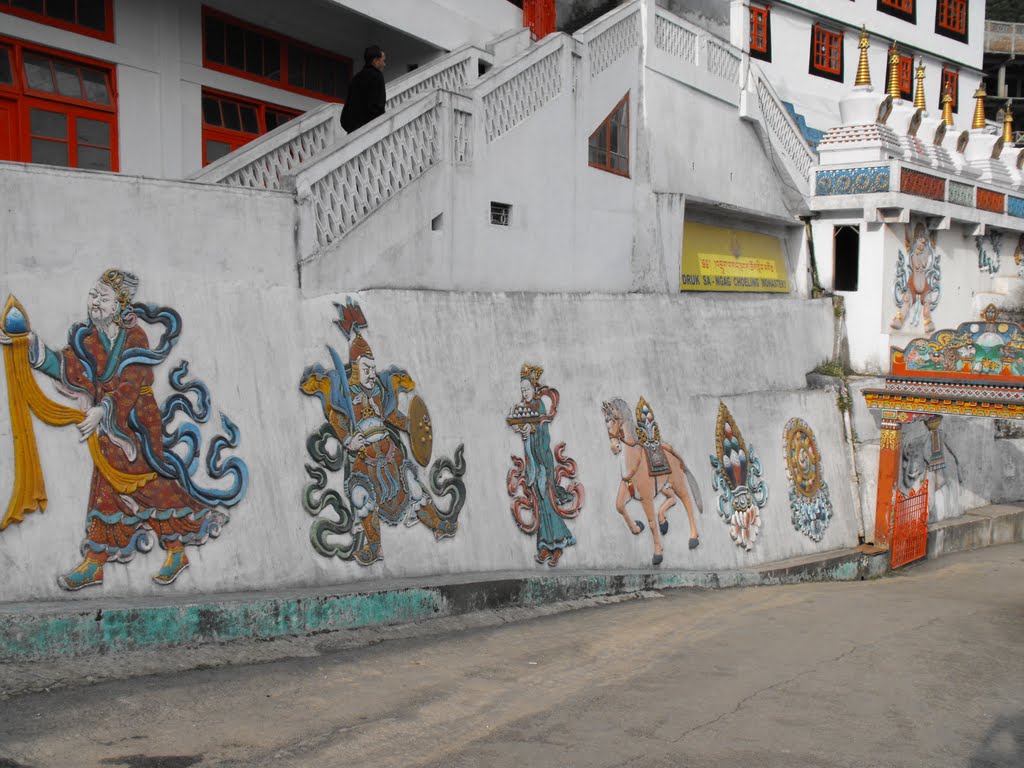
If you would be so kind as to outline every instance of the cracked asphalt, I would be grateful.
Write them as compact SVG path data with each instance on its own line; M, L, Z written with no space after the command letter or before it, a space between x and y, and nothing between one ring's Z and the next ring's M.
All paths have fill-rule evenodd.
M1024 760L1024 545L1006 545L927 562L880 580L710 591L682 590L568 611L467 618L460 624L434 624L358 642L343 632L300 643L303 657L86 684L99 662L121 675L160 668L158 663L130 657L82 661L83 675L60 690L20 695L0 701L0 766L127 766L131 768L186 768L190 766L356 766L432 768L558 766L637 768L757 766L761 768L889 768L914 767L1021 768ZM222 646L218 659L231 654L234 646Z

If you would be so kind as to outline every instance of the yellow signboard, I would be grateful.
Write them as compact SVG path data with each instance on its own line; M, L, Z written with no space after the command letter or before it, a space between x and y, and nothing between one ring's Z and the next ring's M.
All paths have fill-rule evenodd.
M689 222L684 227L680 291L788 292L789 288L785 260L779 238L768 235Z

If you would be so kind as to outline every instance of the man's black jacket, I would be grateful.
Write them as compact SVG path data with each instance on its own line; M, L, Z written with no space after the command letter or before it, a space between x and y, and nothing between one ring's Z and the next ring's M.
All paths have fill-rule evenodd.
M348 96L342 112L341 123L346 132L351 133L385 112L386 90L383 74L371 65L367 65L354 76L349 86Z

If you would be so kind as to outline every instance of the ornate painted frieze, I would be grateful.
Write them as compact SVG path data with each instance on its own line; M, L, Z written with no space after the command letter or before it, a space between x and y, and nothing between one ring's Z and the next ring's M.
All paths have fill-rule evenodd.
M1024 328L1014 323L991 321L962 323L957 329L942 329L928 337L913 340L903 350L893 347L891 357L891 375L925 376L929 378L961 378L972 376L986 379L990 377L1007 380L1016 384L1024 384Z
M945 179L903 167L900 173L900 191L905 193L940 201L945 201Z
M930 313L936 308L941 296L941 256L937 249L937 238L935 233L927 228L923 222L917 222L911 231L911 225L904 226L904 248L898 252L895 278L893 288L893 297L898 309L890 323L891 330L901 330L908 321L912 327L920 325L926 333L935 329Z
M974 237L977 249L979 270L993 274L999 271L1001 259L1002 234L997 231L993 231L986 235Z
M61 588L72 591L103 583L105 565L132 560L137 552L148 553L156 543L165 552L163 564L151 578L159 585L172 584L189 564L185 546L197 546L218 535L229 520L226 510L241 501L248 486L248 468L240 457L223 455L238 446L241 432L227 416L220 414L221 434L214 435L205 449L205 462L199 461L202 438L199 425L207 422L211 414L211 396L204 382L189 378L189 362L181 360L167 375L173 394L161 403L154 393L154 369L167 360L181 335L182 321L173 308L135 302L140 279L131 272L110 268L90 287L86 302L87 319L72 326L64 349L50 349L31 328L24 307L11 295L0 317L0 342L4 350L14 446L14 489L0 528L22 521L26 513L45 510L48 501L31 415L52 426L75 425L92 458L93 468L89 489L81 563L57 579ZM49 399L37 383L35 372L52 379L57 390L74 403L74 408ZM158 341L152 346L145 326L155 329ZM215 482L206 486L199 467Z
M786 424L784 434L784 447L787 473L790 483L790 497L791 519L794 529L806 535L816 542L821 541L833 516L833 509L828 486L823 476L820 454L813 430L800 418L792 418Z
M822 196L873 193L889 191L890 183L890 170L888 166L862 168L827 170L817 171L815 179L815 193Z
M627 505L635 499L640 502L652 536L654 550L652 565L660 565L663 560L663 537L669 530L668 511L681 499L686 510L689 526L689 550L696 549L700 544L695 513L703 513L702 499L696 480L679 453L669 443L664 442L651 406L642 396L633 412L623 399L616 397L602 403L602 410L612 453L618 459L620 482L616 500L616 509L633 535L640 535L646 526L642 520L631 518ZM655 511L655 499L662 498L660 506Z
M318 363L305 369L300 385L302 393L319 399L325 421L307 440L307 451L315 464L305 466L310 479L303 492L303 505L307 513L316 517L309 532L314 550L321 555L370 565L382 559L381 524L413 526L421 522L438 541L455 535L465 499L463 444L456 446L453 460L442 456L432 463L433 425L426 403L415 391L416 384L407 371L394 365L379 371L374 354L364 334L368 324L359 305L349 298L344 305L335 304L339 316L334 322L349 343L349 359L346 364L334 348L327 346L333 363L329 369ZM329 472L343 471L343 494L329 487ZM420 479L420 470L429 468L427 484ZM434 496L447 498L447 509L438 504ZM407 412L400 410L406 400Z
M755 454L753 445L747 446L731 414L724 403L720 402L715 438L716 454L709 456L713 471L712 488L719 492L718 511L723 521L729 526L731 538L747 551L751 551L761 527L760 510L766 506L768 499L768 489L762 477L762 469L760 461Z
M1010 215L1015 217L1024 218L1024 199L1013 196L1007 196L1007 208L1006 212Z
M1005 212L1005 200L1006 196L1002 193L996 192L979 187L977 193L976 207L981 210L985 210L1000 214Z
M971 185L951 180L948 183L948 202L972 208L975 207L975 187Z
M558 413L559 392L541 383L543 368L524 363L520 373L521 399L510 410L505 422L522 439L523 457L511 456L512 466L507 475L506 486L512 500L511 511L515 523L524 534L536 536L536 562L553 567L558 564L566 548L576 544L576 539L564 521L576 518L581 511L585 496L584 486L577 478L577 464L567 455L564 441L551 447L549 426Z

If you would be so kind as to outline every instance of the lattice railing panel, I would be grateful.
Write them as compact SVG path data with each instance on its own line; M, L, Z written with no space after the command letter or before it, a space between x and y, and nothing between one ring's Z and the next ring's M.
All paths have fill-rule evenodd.
M440 108L436 107L394 131L312 184L310 190L313 202L318 244L323 248L340 238L441 160L440 131Z
M595 76L606 69L612 64L640 44L640 12L634 12L595 37L587 46L591 64L591 77Z
M709 72L730 82L738 84L741 60L740 54L733 49L715 41L711 37L706 37L706 67Z
M656 20L655 29L655 43L658 48L678 58L687 63L697 64L698 36L694 31L680 25L669 19L659 15Z
M456 109L454 113L453 134L454 148L454 162L459 163L468 163L472 161L472 113Z
M464 91L467 84L470 63L470 59L463 59L436 74L397 93L386 101L386 110L389 112L418 95L434 89L441 89L458 92Z
M798 129L791 121L785 109L771 91L768 84L759 76L756 80L756 88L760 109L770 136L772 145L776 150L780 151L789 159L804 181L808 180L810 168L816 161L813 153Z
M231 186L277 190L282 189L281 179L302 163L314 157L328 147L334 135L333 126L328 122L322 122L297 136L289 142L274 149L242 168L226 176L221 182Z
M485 116L485 131L488 142L493 141L524 121L559 94L562 90L561 49L557 49L524 70L483 97Z

